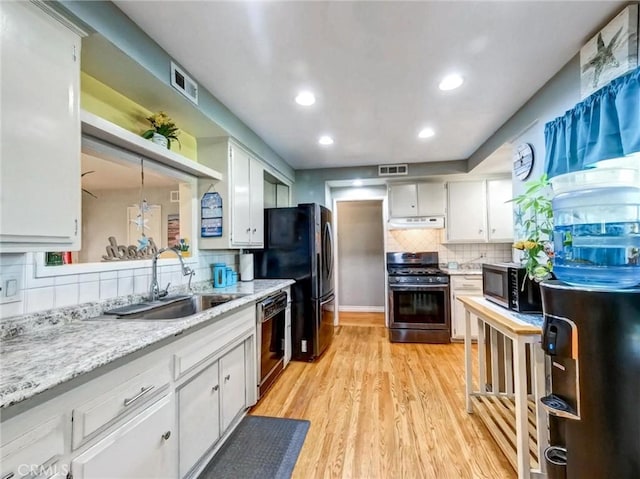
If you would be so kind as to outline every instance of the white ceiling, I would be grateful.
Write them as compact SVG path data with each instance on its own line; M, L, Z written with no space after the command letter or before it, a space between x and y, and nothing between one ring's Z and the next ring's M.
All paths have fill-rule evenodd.
M550 1L296 2L116 1L117 5L208 90L236 114L295 169L459 160L467 158L579 51L580 47L626 3L618 1ZM467 80L457 91L441 92L437 86L442 76L457 71ZM301 88L315 91L317 103L305 108L294 103L294 97ZM321 134L332 134L336 144L321 148L316 141ZM416 133L427 125L436 131L434 138L419 140Z

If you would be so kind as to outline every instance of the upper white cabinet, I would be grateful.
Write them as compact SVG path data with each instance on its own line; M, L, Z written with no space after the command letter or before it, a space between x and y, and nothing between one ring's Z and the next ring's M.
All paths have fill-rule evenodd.
M214 184L209 181L201 181L199 188L200 199L208 189L213 188L221 195L223 202L223 210L222 237L216 238L201 238L200 247L204 249L215 248L262 248L264 239L264 166L257 158L233 141L226 140L200 140L198 153L199 161L224 173L224 180Z
M487 242L511 242L513 237L512 216L512 204L507 202L512 196L510 179L501 179L497 180L486 180L451 182L447 184L447 216L446 229L448 242L472 243Z
M487 180L487 217L488 237L490 241L501 241L510 242L513 238L513 203L509 202L513 197L512 190L512 182L509 178L499 180Z
M397 218L417 216L443 216L445 209L445 196L443 183L418 183L416 184L398 184L389 186L390 214L390 218Z
M31 2L0 2L0 35L2 66L1 96L2 100L2 125L0 136L0 251L5 252L80 250L80 230L81 198L79 90L80 68L80 36Z

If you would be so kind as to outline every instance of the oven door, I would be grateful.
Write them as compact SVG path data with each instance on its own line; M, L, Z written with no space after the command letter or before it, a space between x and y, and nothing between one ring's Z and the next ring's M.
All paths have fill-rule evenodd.
M449 329L450 323L449 285L404 285L390 285L388 289L390 316L390 328L421 329Z
M284 355L285 319L286 311L282 310L281 312L267 319L259 318L258 331L258 338L260 359L259 384L259 396L261 397L284 369Z

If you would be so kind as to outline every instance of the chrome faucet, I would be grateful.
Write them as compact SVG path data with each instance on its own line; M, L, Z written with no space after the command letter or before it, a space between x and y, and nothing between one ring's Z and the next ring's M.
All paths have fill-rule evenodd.
M191 291L191 282L192 278L195 273L189 266L185 265L182 257L179 251L174 248L162 248L152 257L152 277L150 287L149 300L154 301L167 295L170 283L168 283L166 288L161 291L158 283L157 262L159 256L166 251L171 251L176 254L181 264L183 276L189 276L188 287L189 291Z

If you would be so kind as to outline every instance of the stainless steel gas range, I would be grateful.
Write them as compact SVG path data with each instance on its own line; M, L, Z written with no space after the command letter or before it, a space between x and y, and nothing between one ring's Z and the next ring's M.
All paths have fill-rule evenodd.
M438 252L393 252L386 255L388 277L389 329L390 342L450 343L450 313L449 276L438 268Z

